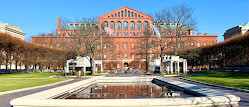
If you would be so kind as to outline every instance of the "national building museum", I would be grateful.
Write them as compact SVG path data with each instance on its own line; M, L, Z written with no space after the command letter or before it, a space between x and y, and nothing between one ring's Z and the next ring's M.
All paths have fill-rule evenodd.
M51 43L51 41L58 41L62 38L73 38L72 34L75 29L80 26L98 26L99 29L103 27L100 26L103 24L110 29L114 31L110 34L110 38L112 38L112 44L108 46L114 49L110 52L104 52L101 58L101 54L99 53L95 55L95 60L103 60L103 70L123 69L125 67L131 67L129 68L144 70L145 68L145 58L143 55L139 55L138 52L141 46L138 42L142 37L144 32L143 31L147 30L150 26L154 24L153 17L125 6L118 9L98 17L98 22L67 22L67 24L62 26L61 18L57 18L57 29L56 31L57 35L55 36L51 34L38 36L32 36L32 42L56 48L60 48L61 44L55 43ZM184 35L181 40L182 42L178 44L178 49L185 49L189 48L205 46L210 45L217 43L217 39L218 35L208 35L208 33L202 34L200 32L196 35L194 35L194 29L189 28L184 26L181 32ZM155 44L151 44L151 48L153 48L149 57L153 57L153 59L159 59L160 53L157 51L160 50L160 45ZM166 51L172 51L174 47L169 45L165 41ZM163 33L160 35L169 35L165 30L165 32L161 31ZM162 23L161 28L165 28L166 24ZM170 26L174 27L176 23L170 23ZM157 38L155 35L152 39L156 40ZM171 36L167 39L170 40ZM42 40L44 42L38 42ZM166 41L168 40L163 40Z

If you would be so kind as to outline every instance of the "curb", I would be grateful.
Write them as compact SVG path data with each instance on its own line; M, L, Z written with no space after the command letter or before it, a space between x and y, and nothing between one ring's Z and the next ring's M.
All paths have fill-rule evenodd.
M10 91L0 92L0 97L2 95L14 93L28 90L39 88L50 86L62 83L70 81L74 80L73 79L69 79L69 80L62 81L54 83L42 85L41 86L37 86L25 88L13 90Z
M203 82L193 80L180 77L180 79L184 80L198 83L206 85L218 87L232 90L238 91L245 92L249 93L249 90L237 88L225 86L217 85Z

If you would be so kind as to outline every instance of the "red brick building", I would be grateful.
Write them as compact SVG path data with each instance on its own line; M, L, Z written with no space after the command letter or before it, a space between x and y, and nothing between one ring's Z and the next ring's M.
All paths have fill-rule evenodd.
M150 25L153 25L153 17L125 6L111 12L98 17L98 22L91 22L93 23L85 22L70 22L66 25L61 26L61 18L57 18L57 36L50 36L52 35L44 36L32 36L32 42L39 43L38 40L46 41L43 45L54 47L60 47L60 44L55 44L51 42L56 41L60 41L62 36L70 39L74 28L78 26L87 26L85 25L98 26L99 29L102 23L109 28L114 29L114 33L110 36L113 41L113 45L114 50L111 52L107 52L102 55L103 61L103 69L106 70L118 69L122 69L126 66L136 69L145 69L145 63L144 56L137 54L141 44L138 43L138 40L142 38L143 34L143 31L148 29ZM209 45L217 43L217 35L208 35L206 32L203 36L201 33L194 35L194 29L188 28L187 27L181 31L185 36L180 40L182 41L177 48L184 49ZM153 44L152 48L153 47L151 56L158 59L159 54L156 52L161 49L157 44ZM173 47L166 44L170 40L171 36L168 36L168 39L163 40L163 41L167 47L166 51L172 51ZM95 59L100 59L100 54L96 54ZM166 29L161 35L168 35ZM154 40L159 40L156 36L151 38ZM164 23L161 24L164 26ZM174 23L171 24L174 26ZM188 39L191 38L191 41Z

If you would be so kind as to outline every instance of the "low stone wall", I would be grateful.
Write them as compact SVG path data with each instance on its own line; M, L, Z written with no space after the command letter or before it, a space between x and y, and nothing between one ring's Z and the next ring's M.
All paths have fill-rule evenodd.
M147 106L145 107L156 106L237 106L240 98L230 94L224 93L218 91L200 87L194 85L181 82L172 80L162 77L155 76L147 77L106 77L98 76L100 77L95 77L85 80L52 89L44 91L30 95L18 98L11 101L10 104L16 107L52 107L50 106L57 107L94 107L98 106L111 107L121 106L125 107L136 106ZM139 82L151 81L154 79L185 90L191 90L189 91L194 92L205 95L203 97L199 97L177 98L163 98L141 99L52 99L55 98L61 98L59 97L68 93L75 92L79 89L85 88L91 85L95 84L99 82L103 83L107 83L114 82L112 83Z

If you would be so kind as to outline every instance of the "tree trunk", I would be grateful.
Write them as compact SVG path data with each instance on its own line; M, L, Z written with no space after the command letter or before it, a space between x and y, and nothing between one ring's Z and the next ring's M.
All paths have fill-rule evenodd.
M16 60L15 67L15 73L18 73L17 69L18 63Z
M95 64L94 59L95 61L94 56L93 54L92 59L92 75L96 75L95 67L96 69Z
M148 72L148 55L146 53L146 72Z
M5 71L6 75L8 72L8 68L7 70L8 64L6 62L5 67L6 65Z

